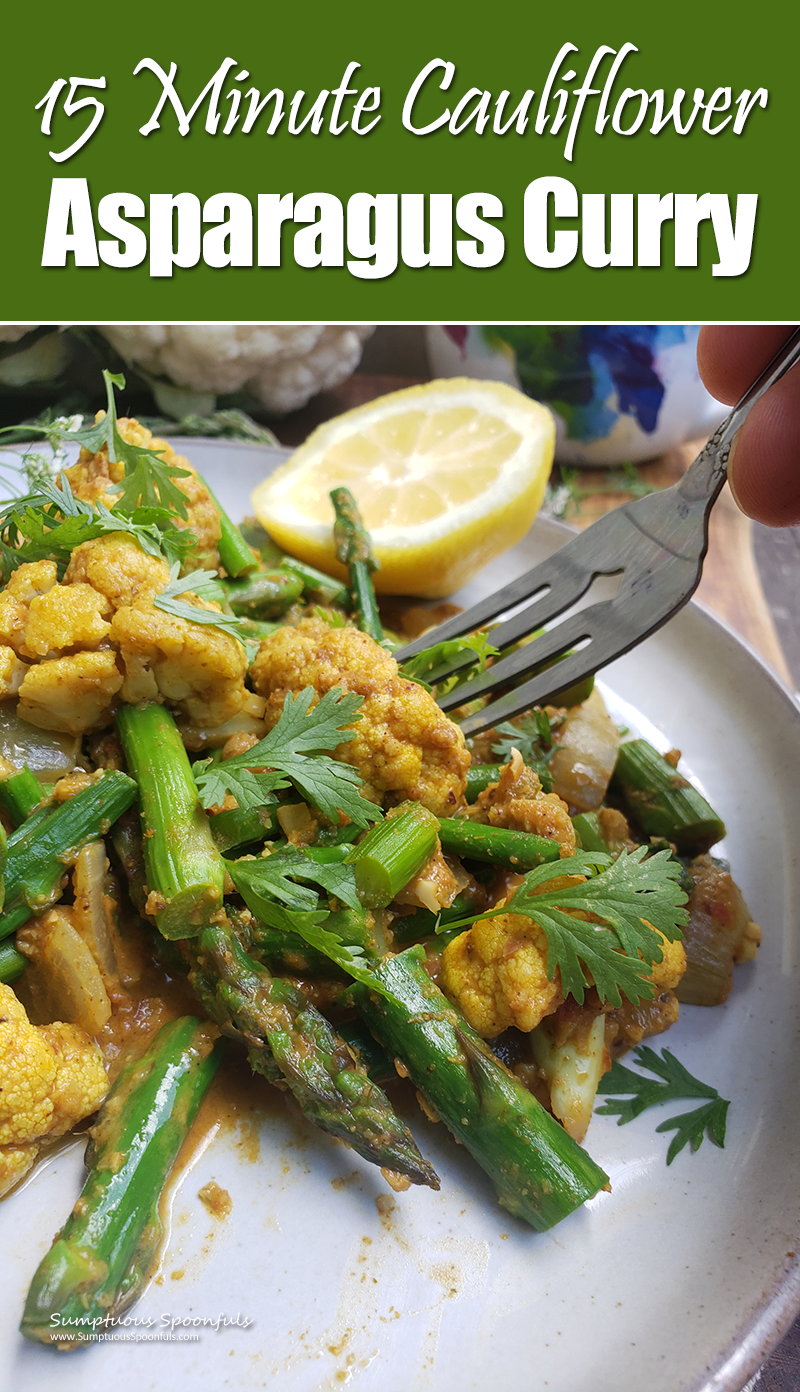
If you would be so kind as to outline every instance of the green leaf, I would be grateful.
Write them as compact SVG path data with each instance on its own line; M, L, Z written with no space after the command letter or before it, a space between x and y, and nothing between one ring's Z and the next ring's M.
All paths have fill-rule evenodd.
M163 453L127 443L118 431L113 387L124 389L125 377L103 370L107 394L107 412L100 421L76 431L64 432L64 441L77 443L95 453L107 447L109 462L122 462L125 472L123 481L112 488L120 496L114 506L116 511L129 515L141 506L161 506L180 516L183 520L187 520L186 495L173 480L189 476L189 471L167 463L162 457Z
M412 657L402 664L400 669L403 676L427 686L436 686L441 695L446 694L467 676L471 677L484 671L488 659L497 655L499 650L490 643L488 631L478 632L435 644ZM442 681L437 681L437 672L450 666L452 662L463 655L470 656L470 664Z
M213 765L208 760L195 763L193 770L203 805L207 807L221 803L226 792L230 791L244 811L264 804L263 792L287 785L276 780L275 775L284 774L303 797L334 823L342 812L359 828L382 817L379 809L359 795L362 778L352 766L327 757L324 752L354 738L355 731L341 728L359 718L358 711L363 698L335 688L323 696L314 708L310 709L315 693L311 686L296 695L287 694L279 721L268 735L245 753ZM253 769L269 769L268 773L252 773Z
M642 846L629 853L623 851L616 860L601 852L577 852L574 856L540 866L528 872L508 902L499 908L445 925L448 931L482 918L511 913L529 916L542 929L548 943L547 968L550 979L560 970L563 991L583 1003L586 986L584 967L592 973L600 998L619 1006L623 995L632 1002L653 997L653 984L647 980L650 968L664 957L659 932L670 942L680 938L688 916L684 906L686 897L679 883L681 867L666 851L648 857L648 847ZM551 880L574 875L589 876L585 880L547 891L541 888ZM601 921L601 926L575 918L575 911L590 913Z
M235 885L248 907L260 921L280 931L297 933L310 946L321 952L353 978L379 994L388 994L368 965L360 946L345 944L340 937L323 926L330 914L324 910L306 911L284 908L277 904L262 891L259 879L260 861L225 862Z
M189 622L216 627L245 645L241 630L244 620L183 602L177 597L188 592L195 593L218 574L216 570L206 571L195 571L183 577L179 576L180 565L176 560L171 567L169 584L153 600L154 606L177 617Z
M679 1099L700 1098L709 1100L693 1110L666 1119L655 1128L657 1132L676 1131L667 1152L667 1165L671 1163L687 1144L696 1152L706 1135L719 1147L724 1148L729 1101L720 1097L716 1089L694 1077L667 1048L663 1049L661 1057L649 1047L643 1046L634 1051L635 1062L656 1077L647 1077L630 1069L615 1061L610 1071L600 1081L597 1092L612 1099L596 1109L598 1114L618 1115L618 1126L629 1122L649 1107ZM626 1097L613 1096L618 1093L631 1095Z

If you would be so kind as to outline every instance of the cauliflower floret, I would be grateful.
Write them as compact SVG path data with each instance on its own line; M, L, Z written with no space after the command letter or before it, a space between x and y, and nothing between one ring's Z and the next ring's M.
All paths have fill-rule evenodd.
M57 582L57 569L55 563L47 561L24 563L14 571L0 597L0 641L18 652L24 642L30 604L34 599L49 592Z
M461 1010L470 1025L485 1038L492 1038L512 1026L526 1032L533 1030L543 1018L557 1009L564 999L559 981L547 979L547 939L537 924L525 916L506 914L478 922L447 946L442 957L441 987Z
M109 635L110 625L107 620L111 613L111 607L107 599L88 584L80 582L69 585L55 585L48 593L35 597L30 603L24 641L20 648L22 656L31 658L44 657L50 652L59 653L74 647L94 649Z
M0 646L0 702L16 695L28 669L28 665L21 661L10 647Z
M190 528L197 538L197 543L186 563L187 569L204 568L218 569L220 564L216 545L220 536L220 523L218 509L206 486L185 458L176 454L168 441L157 438L136 420L121 417L117 423L120 434L127 443L158 452L164 463L186 471L186 476L174 478L174 482L187 497L187 520L175 516L175 524L181 528ZM77 463L65 471L74 495L85 501L94 502L101 497L109 508L114 504L116 495L110 491L112 486L121 482L125 472L123 462L109 462L107 447L95 454L83 448ZM100 412L95 419L100 419L104 413Z
M236 639L215 627L195 625L158 609L148 600L120 608L114 616L111 627L111 640L118 648L125 675L121 698L130 703L161 698L179 707L196 726L221 726L240 712L248 696L243 684L247 665L246 651ZM181 599L200 608L214 610L213 606L188 593Z
M10 987L0 984L0 1194L4 1193L25 1174L34 1162L42 1139L61 1136L75 1124L96 1110L108 1090L108 1082L99 1049L79 1027L61 1023L39 1028L31 1025L24 1008Z
M123 677L117 666L115 653L110 650L94 652L81 652L65 657L48 660L30 667L19 687L19 717L40 728L78 735L98 724L105 717L114 698L123 685Z
M142 365L155 379L168 379L177 387L201 393L231 393L247 388L271 411L286 412L304 405L315 393L335 387L353 372L360 358L362 342L372 331L371 325L206 324L196 323L185 325L107 325L102 332L125 359ZM165 394L163 408L169 410L172 403ZM153 386L159 398L159 380Z
M372 638L353 628L331 628L323 619L305 619L295 628L281 628L263 642L251 671L254 688L267 699L266 721L268 730L277 724L287 692L298 692L311 685L320 697L335 687L364 696L354 740L338 745L333 756L356 767L364 782L364 795L378 803L387 795L391 803L415 799L437 815L450 815L463 803L469 757L461 731L440 710L430 694L419 685L400 677L397 663Z
M490 784L478 797L474 811L476 820L506 829L519 830L560 841L562 858L570 856L574 853L576 842L574 829L567 805L557 794L543 794L538 774L524 763L520 751L513 749L509 763L501 768L499 782Z
M123 533L111 533L95 540L83 543L72 554L64 579L65 585L86 582L107 599L113 611L141 600L151 599L165 588L169 581L169 569L165 561L146 554L130 535Z

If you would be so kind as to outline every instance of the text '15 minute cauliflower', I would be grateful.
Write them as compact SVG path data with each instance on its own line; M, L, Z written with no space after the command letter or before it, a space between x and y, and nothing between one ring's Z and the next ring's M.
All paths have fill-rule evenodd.
M118 701L167 700L195 727L219 728L247 707L264 705L245 690L246 654L241 642L212 625L197 625L157 608L153 601L169 582L169 570L164 560L147 555L127 533L112 533L76 547L61 583L53 561L25 563L15 571L0 598L0 700L19 695L19 717L40 728L77 735L108 722ZM187 591L182 600L205 610L217 608Z
M335 758L355 766L364 781L364 794L374 802L416 800L439 816L450 816L463 802L470 757L461 730L442 713L428 691L401 676L396 662L374 639L354 628L332 628L322 619L305 619L294 628L282 628L263 641L250 673L256 690L267 699L266 721L268 730L278 721L287 692L298 692L311 685L320 697L335 687L363 696L354 739L335 748Z
M100 1050L78 1026L59 1022L39 1028L30 1024L25 1009L10 987L0 983L0 1197L30 1170L44 1141L62 1136L76 1124L97 1109L109 1088Z

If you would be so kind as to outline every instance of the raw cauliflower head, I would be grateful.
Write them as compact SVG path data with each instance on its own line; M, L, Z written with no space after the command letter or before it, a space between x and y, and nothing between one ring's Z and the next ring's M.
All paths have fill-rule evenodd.
M338 745L333 756L356 767L364 782L364 794L374 802L417 800L437 815L450 816L463 802L470 757L461 730L442 713L429 693L418 684L401 678L396 661L369 636L352 627L332 628L322 619L305 619L295 628L282 628L263 641L250 673L255 689L267 699L266 722L269 730L277 723L287 694L312 687L320 697L334 687L363 696L354 740Z
M182 529L190 528L197 538L197 543L186 562L183 570L206 569L219 569L220 563L217 547L220 535L219 512L209 491L185 457L177 455L168 441L153 436L149 430L134 419L120 418L117 423L119 432L127 443L159 453L165 463L185 471L185 476L175 478L174 482L186 496L187 520L175 516L175 525ZM77 463L64 471L74 495L84 501L93 503L100 499L111 509L117 497L111 490L124 479L124 463L109 461L106 445L96 455L83 447ZM101 419L105 413L100 411L95 419Z
M60 584L53 562L25 563L15 571L0 598L0 700L18 695L20 717L41 728L77 735L108 722L118 701L165 700L196 727L213 728L224 724L253 701L245 689L246 653L239 641L211 625L197 625L157 609L152 602L170 580L166 562L147 555L126 533L112 533L77 547ZM217 607L188 592L181 598L199 608L216 611Z
M215 395L248 389L268 410L283 412L300 408L315 394L338 385L355 370L361 355L363 341L372 333L371 325L204 324L196 323L185 325L105 325L102 331L127 362L143 367L149 375L190 392ZM158 400L159 383L153 385Z
M61 1023L41 1027L31 1026L24 1008L11 988L0 983L0 1197L32 1167L43 1141L61 1136L98 1108L109 1087L100 1050L79 1026Z

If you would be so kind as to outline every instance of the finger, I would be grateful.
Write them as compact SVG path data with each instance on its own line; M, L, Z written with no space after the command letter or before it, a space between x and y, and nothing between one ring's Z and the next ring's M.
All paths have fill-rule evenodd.
M793 331L793 325L708 325L701 328L697 350L698 367L706 388L717 400L731 405L737 402Z
M728 468L730 486L738 505L747 515L769 526L779 527L800 524L800 371L796 365L755 404L737 435Z

